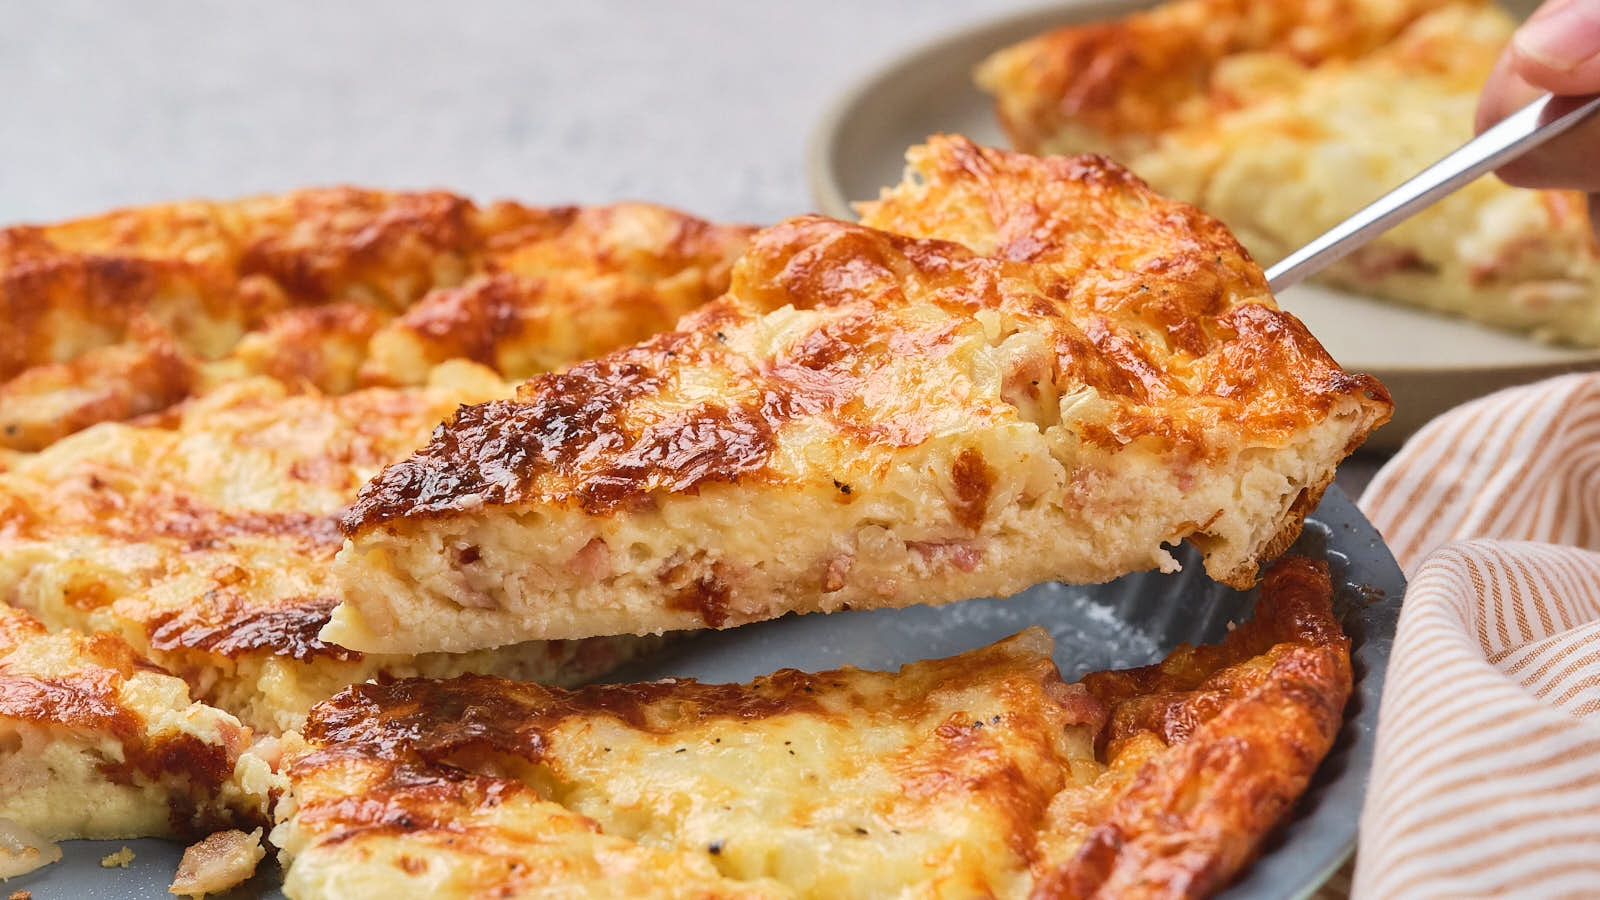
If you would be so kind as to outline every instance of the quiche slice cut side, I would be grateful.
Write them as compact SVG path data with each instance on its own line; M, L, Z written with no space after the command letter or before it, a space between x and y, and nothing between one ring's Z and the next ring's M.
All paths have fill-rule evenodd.
M225 712L192 700L184 682L148 661L118 637L106 633L52 632L21 610L0 605L0 786L0 817L50 841L78 838L197 837L219 828L263 826L271 822L270 808L287 784L271 767L276 755L275 740L256 742L250 729Z
M1296 319L1275 306L1258 268L1220 224L1194 208L1159 196L1121 167L1100 157L1042 159L980 147L961 137L939 137L912 151L908 182L864 208L862 225L807 215L760 232L736 267L730 292L654 339L522 384L515 397L462 408L424 447L371 480L342 521L349 541L337 559L344 597L321 638L360 651L467 650L519 640L730 626L789 613L933 603L1014 592L1043 581L1101 582L1133 570L1176 567L1168 548L1188 539L1202 550L1211 576L1241 587L1291 542L1341 460L1390 415L1388 396L1374 379L1343 372Z
M567 897L1202 897L1228 884L1296 800L1334 741L1351 687L1348 642L1332 615L1327 568L1304 558L1286 558L1266 573L1255 617L1215 646L1181 647L1159 665L1063 682L1051 659L1052 640L1039 628L953 658L909 664L897 672L784 670L744 685L709 685L687 680L593 686L569 692L481 677L355 685L314 709L302 745L286 749L284 770L292 786L273 837L288 861L285 891L291 898L426 896Z
M1196 204L1220 218L1266 264L1287 255L1470 139L1479 92L1513 31L1514 21L1491 0L1334 0L1177 0L1118 20L1062 28L997 52L979 67L976 80L995 97L998 114L1017 147L1036 153L1110 152L1164 193ZM1554 341L1600 346L1600 251L1580 192L1518 189L1488 177L1473 183L1386 233L1319 276L1326 283L1534 333Z

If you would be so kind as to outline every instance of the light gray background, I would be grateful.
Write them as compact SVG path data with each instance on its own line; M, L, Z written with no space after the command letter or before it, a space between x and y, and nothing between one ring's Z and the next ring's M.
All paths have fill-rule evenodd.
M506 197L536 204L648 199L721 220L765 223L813 209L803 166L806 138L832 99L892 57L938 35L1032 3L1015 0L804 0L683 0L679 2L455 0L451 2L233 2L13 0L0 4L0 222L51 220L127 205L198 196L221 197L331 183L407 188L445 187L483 199ZM1376 460L1357 456L1342 469L1339 483L1355 496L1375 469Z
M806 136L830 99L891 55L940 33L1017 6L1017 0L737 2L487 2L144 2L121 4L75 0L0 5L0 219L9 222L81 215L114 206L201 195L217 197L338 182L397 187L448 187L485 199L504 196L544 204L647 198L716 218L764 222L812 209L802 164Z

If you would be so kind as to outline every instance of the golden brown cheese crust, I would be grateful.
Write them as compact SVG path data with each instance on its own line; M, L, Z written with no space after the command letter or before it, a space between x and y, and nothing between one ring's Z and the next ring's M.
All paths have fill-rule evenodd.
M8 656L27 642L48 636L49 632L41 623L21 610L0 606L0 670L6 677L0 685L0 709L10 718L33 721L56 721L69 726L103 730L125 743L131 742L142 728L139 714L122 708L115 687L138 670L165 674L161 668L137 655L132 648L115 636L101 634L67 636L82 663L72 675L46 681L16 668ZM215 766L201 764L198 768L202 775Z
M0 348L0 376L9 377L32 365L66 361L90 347L119 342L141 326L170 330L186 348L209 357L221 356L241 333L257 326L265 315L284 308L361 295L376 303L400 309L431 285L436 268L466 269L466 257L480 249L490 227L478 227L476 209L466 199L443 193L399 194L351 189L331 189L249 199L230 204L194 202L127 210L52 226L13 226L0 234L6 320L19 324Z
M119 421L164 409L210 384L253 372L330 391L347 391L358 383L417 384L435 363L465 354L520 379L659 331L726 288L728 268L752 228L716 225L648 204L538 209L505 202L483 207L444 191L405 193L334 187L218 203L197 201L133 209L50 226L13 226L0 231L0 317L10 325L0 342L0 446L33 450L96 421Z
M681 680L560 691L484 678L357 685L314 709L306 735L311 744L288 764L296 805L275 836L292 854L288 892L299 899L326 895L334 884L370 896L428 886L443 896L578 894L598 853L667 853L657 873L617 869L638 896L674 896L671 882L692 872L697 896L805 896L1204 897L1227 885L1294 802L1334 740L1351 686L1347 641L1332 616L1326 566L1295 557L1279 562L1263 581L1257 618L1217 647L1181 648L1157 667L1087 676L1079 686L1062 684L1040 631L948 659L913 664L896 673L782 671L747 685L707 685ZM598 847L557 837L571 830L624 845Z
M1086 143L1077 151L1126 152L1127 147L1177 124L1201 116L1229 100L1214 89L1212 77L1224 59L1247 52L1282 53L1308 66L1360 57L1387 42L1414 21L1451 0L1184 0L1112 21L1065 27L1003 50L984 62L977 75L981 84L997 96L997 109L1006 131L1020 150L1038 153L1053 149L1062 133L1084 136Z
M1084 384L1123 402L1114 419L1085 436L1093 444L1116 448L1147 436L1192 450L1202 459L1230 440L1275 442L1320 419L1338 402L1355 397L1381 414L1371 428L1388 418L1389 396L1375 378L1342 370L1296 317L1278 308L1267 291L1264 275L1224 225L1195 207L1160 196L1129 170L1103 157L1036 158L952 140L917 158L924 189L889 193L861 209L864 224L929 241L950 240L990 258L1029 266L1020 295L994 300L981 263L972 266L971 292L954 298L953 308L999 308L1049 329L1057 351L1056 380ZM1236 431L1224 438L1205 433L1225 422Z
M498 640L732 625L789 612L930 603L1013 592L1043 580L1103 581L1133 569L1172 564L1160 545L1194 539L1214 578L1248 588L1261 561L1287 547L1341 459L1389 416L1389 396L1373 378L1343 372L1295 317L1275 307L1257 267L1221 225L1193 207L1158 196L1128 171L1102 157L1033 158L942 136L910 153L916 179L863 207L863 224L800 216L759 233L738 265L729 294L682 320L678 330L523 384L514 398L463 408L421 449L368 483L342 521L352 543L339 557L349 588L326 636L359 649L464 649Z
M0 768L8 781L0 814L49 833L53 838L170 835L192 837L227 826L266 824L270 797L239 790L240 758L252 741L251 731L226 714L191 703L183 683L112 634L63 631L54 634L22 610L0 605L0 733ZM45 751L84 754L89 760L80 767L112 787L150 794L139 803L160 807L152 824L149 809L132 811L109 803L111 815L63 832L61 806L76 802L64 793L94 786L69 780L85 774L60 765L58 755L43 763L27 758ZM79 798L75 801L87 808L104 798Z
M425 367L454 358L473 359L515 380L558 368L667 329L681 316L725 291L732 265L755 228L714 224L646 203L551 210L548 219L491 240L483 275L426 295L372 340L371 359L361 368L364 380L377 383L414 382Z
M1337 736L1352 683L1348 641L1329 608L1330 585L1326 565L1291 556L1267 569L1253 619L1231 632L1221 645L1182 646L1161 663L1147 668L1088 674L1080 683L1111 712L1098 740L1103 752L1124 772L1151 747L1151 736L1167 747L1166 754L1139 767L1130 780L1087 805L1060 803L1055 810L1057 827L1091 828L1088 838L1072 858L1050 869L1034 890L1037 898L1206 896L1221 889L1256 856L1262 838L1292 808Z

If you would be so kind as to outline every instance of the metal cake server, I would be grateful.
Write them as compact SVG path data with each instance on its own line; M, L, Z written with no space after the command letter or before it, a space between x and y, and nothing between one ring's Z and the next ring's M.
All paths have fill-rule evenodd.
M1560 97L1547 93L1487 130L1458 149L1268 269L1266 273L1270 289L1276 294L1335 262L1412 215L1472 181L1574 127L1600 110L1600 96Z

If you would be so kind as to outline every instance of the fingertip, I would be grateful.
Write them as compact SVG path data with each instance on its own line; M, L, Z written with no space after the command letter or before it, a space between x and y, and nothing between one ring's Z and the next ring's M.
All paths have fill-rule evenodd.
M1510 72L1521 82L1540 92L1549 92L1561 95L1582 95L1600 92L1600 53L1569 68L1559 68L1542 59L1530 55L1514 44L1507 54Z
M1542 90L1564 95L1575 95L1600 92L1600 0L1552 0L1543 5L1516 30L1509 47L1512 71L1523 81Z

